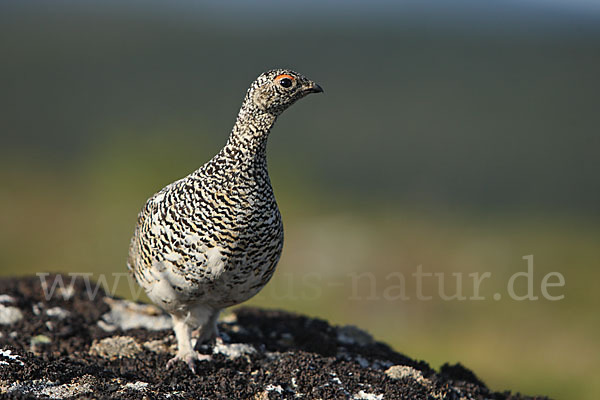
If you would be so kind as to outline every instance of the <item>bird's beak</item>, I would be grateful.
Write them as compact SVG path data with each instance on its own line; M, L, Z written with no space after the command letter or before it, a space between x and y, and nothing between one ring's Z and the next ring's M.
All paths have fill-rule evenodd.
M306 87L304 90L307 93L321 93L325 91L319 85L314 82L311 81Z

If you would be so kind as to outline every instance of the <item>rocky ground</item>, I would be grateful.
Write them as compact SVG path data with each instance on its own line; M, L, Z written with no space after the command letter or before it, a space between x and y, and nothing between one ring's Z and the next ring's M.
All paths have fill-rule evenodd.
M201 347L202 353L213 353L212 360L198 363L195 375L182 362L168 371L165 366L175 349L169 318L154 307L105 297L100 291L91 301L82 280L75 281L71 289L59 290L47 301L40 277L0 280L0 393L3 398L35 398L208 399L373 399L525 399L530 397L490 391L473 373L460 365L445 365L437 372L422 361L415 361L374 340L368 333L351 326L335 327L324 321L284 312L243 308L225 316L220 323L222 340L213 348Z

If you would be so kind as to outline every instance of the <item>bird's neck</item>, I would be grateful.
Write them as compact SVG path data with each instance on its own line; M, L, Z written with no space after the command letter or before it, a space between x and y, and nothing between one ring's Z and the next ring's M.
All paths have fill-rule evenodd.
M266 149L269 132L276 120L277 116L261 110L250 102L246 100L240 110L233 128L223 152L225 156L233 157L239 162L249 167L262 167L266 168Z

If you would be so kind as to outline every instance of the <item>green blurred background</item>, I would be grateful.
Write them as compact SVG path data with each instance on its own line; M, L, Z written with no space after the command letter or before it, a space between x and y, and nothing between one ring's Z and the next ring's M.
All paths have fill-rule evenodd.
M437 367L444 362L462 362L491 387L572 399L596 399L599 393L600 326L597 289L600 255L600 160L600 4L590 1L545 0L482 2L394 1L216 2L178 0L173 2L11 1L0 2L0 179L0 267L2 276L32 274L43 271L91 272L95 275L124 272L128 245L138 211L149 195L205 163L224 144L248 84L266 68L291 67L321 84L327 93L301 101L281 117L269 140L269 168L286 227L286 246L275 277L251 304L302 312L337 324L358 324L399 351ZM444 273L446 293L457 292L452 273L464 273L463 292L473 295L468 273L493 274L480 288L485 300L443 301L435 278L425 278L423 292L433 300L418 300L414 273L420 265L425 272ZM516 301L508 297L506 286L511 275L526 270L525 255L534 254L534 288L538 301ZM566 284L549 292L566 298L555 302L541 298L540 283L548 272L561 272ZM407 300L386 298L396 272L405 275ZM117 294L130 296L127 284L121 282ZM367 271L372 278L352 279ZM521 279L516 292L527 290Z

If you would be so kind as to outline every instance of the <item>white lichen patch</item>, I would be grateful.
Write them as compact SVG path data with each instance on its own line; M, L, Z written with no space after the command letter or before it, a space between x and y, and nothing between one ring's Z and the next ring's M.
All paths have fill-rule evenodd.
M56 382L41 380L31 380L29 381L20 381L14 382L8 386L2 388L4 393L8 394L13 393L25 394L38 393L50 387L55 387L60 385Z
M150 305L138 304L125 300L117 300L109 298L104 298L105 302L109 305L111 309L108 313L104 314L98 324L105 331L113 331L119 328L123 330L135 329L140 328L150 330L164 330L172 328L172 322L171 317L164 313L157 307Z
M251 354L256 353L256 349L251 345L239 343L226 344L218 341L213 348L213 354L224 354L227 358L232 359L238 358L242 356Z
M54 307L47 309L45 312L46 315L50 317L54 317L59 319L63 319L70 315L70 312L60 307Z
M333 377L332 378L332 382L337 385L342 385L342 381L336 376L335 376Z
M0 365L9 365L10 362L16 362L20 364L20 365L24 365L24 363L20 360L20 356L16 354L12 354L12 350L0 350Z
M5 294L0 294L0 303L13 303L17 300L15 298L9 295Z
M62 399L87 394L93 392L93 387L88 383L72 383L56 386L51 386L44 389L40 391L40 394L47 396L52 399Z
M395 365L385 371L386 375L393 379L403 379L407 378L415 381L422 385L428 386L431 385L431 381L423 376L421 371L415 369L409 366Z
M147 390L149 383L140 381L138 381L134 383L128 383L124 385L124 388L127 389L138 391L143 391Z
M125 358L131 358L142 351L142 347L137 343L133 337L125 336L115 336L106 338L99 341L95 339L89 351L91 355L97 356L108 359Z
M6 306L0 303L0 324L6 325L10 325L15 323L22 319L23 315L20 309L16 307L10 306Z
M7 394L14 393L37 396L41 395L52 399L63 399L81 395L88 394L93 392L93 386L94 378L89 375L84 376L76 379L70 383L60 384L56 382L41 380L35 380L20 382L13 382L10 386L3 388Z
M283 388L279 385L274 385L270 384L265 387L265 391L269 392L273 391L278 393L281 394L283 393Z
M384 398L383 394L377 394L364 392L363 389L353 396L353 399L364 400L383 400Z

